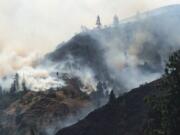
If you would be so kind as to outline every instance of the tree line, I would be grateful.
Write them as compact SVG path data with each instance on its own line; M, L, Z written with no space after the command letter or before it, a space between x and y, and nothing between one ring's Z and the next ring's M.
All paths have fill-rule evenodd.
M158 94L147 97L145 101L149 106L150 108L147 121L144 128L144 134L147 135L179 135L180 133L180 50L175 52L170 56L165 69L165 73L162 78L164 78L163 79L162 83L158 89Z
M17 72L14 76L14 78L10 88L9 91L5 90L3 90L3 89L0 85L0 96L1 96L8 93L9 94L14 94L19 91L24 91L24 92L28 91L27 84L26 85L26 81L23 77L23 79L20 83L20 78L18 73Z

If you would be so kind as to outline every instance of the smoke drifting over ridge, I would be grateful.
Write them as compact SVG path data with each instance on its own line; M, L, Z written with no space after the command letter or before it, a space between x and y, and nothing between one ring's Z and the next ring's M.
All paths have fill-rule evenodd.
M35 57L30 57L29 62L21 64L24 68L18 68L18 70L13 70L19 72L21 76L27 79L27 85L33 90L44 90L51 87L64 86L65 84L62 78L59 79L55 74L58 72L60 77L67 73L69 77L77 77L90 89L82 88L82 90L86 90L89 92L96 89L97 81L105 81L111 90L115 85L118 92L122 92L138 86L143 83L157 79L163 72L164 66L169 54L174 50L178 49L180 42L177 35L180 31L180 28L174 26L178 26L180 20L180 16L179 12L180 8L179 6L172 6L159 9L135 17L124 23L114 26L113 25L102 29L98 29L88 30L79 34L78 34L69 41L59 45L56 50L50 53L43 58L40 58L36 55L32 55ZM23 54L19 54L19 58L23 61L24 57ZM36 86L33 82L37 82ZM41 83L41 86L37 85Z
M58 48L50 54L50 59L56 62L60 62L66 59L66 55L70 55L76 59L80 59L80 61L75 63L84 66L91 67L95 74L95 80L100 81L107 81L109 85L114 83L118 85L119 90L121 91L133 88L143 83L151 81L158 78L163 74L166 61L167 61L169 54L176 50L180 47L180 43L177 35L180 31L180 27L173 27L178 25L180 19L180 15L178 12L180 8L179 6L170 6L168 7L162 8L155 10L151 12L144 13L133 18L128 21L117 26L112 26L101 29L96 29L88 31L81 33L62 46Z

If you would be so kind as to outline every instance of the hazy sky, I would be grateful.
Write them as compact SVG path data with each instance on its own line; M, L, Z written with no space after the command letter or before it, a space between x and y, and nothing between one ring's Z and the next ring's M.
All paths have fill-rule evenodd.
M32 51L47 52L55 47L59 43L70 38L75 33L80 31L81 25L85 25L91 28L95 25L96 16L99 14L102 19L102 23L106 25L110 24L114 15L118 15L120 19L130 16L134 14L138 11L148 10L170 4L180 3L180 0L0 0L0 53L3 49L10 52L11 50L16 51L19 53L31 52Z

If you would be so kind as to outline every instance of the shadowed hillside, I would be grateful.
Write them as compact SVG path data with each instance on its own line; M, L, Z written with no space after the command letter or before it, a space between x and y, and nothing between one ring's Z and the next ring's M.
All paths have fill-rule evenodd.
M157 88L159 84L160 80L158 80L151 83L143 85L138 88L134 89L130 92L123 95L116 99L113 103L109 103L101 108L98 109L89 114L88 116L76 124L72 126L63 129L59 131L56 135L143 135L143 126L147 118L148 112L148 107L146 103L145 105L144 99L146 96L150 96L152 94L157 93Z

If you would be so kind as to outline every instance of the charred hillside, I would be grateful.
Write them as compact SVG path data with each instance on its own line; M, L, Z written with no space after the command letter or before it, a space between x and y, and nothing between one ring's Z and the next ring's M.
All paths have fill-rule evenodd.
M87 117L76 124L72 126L63 129L59 131L56 135L120 135L143 135L143 127L148 115L148 107L146 103L145 105L144 99L145 97L158 93L157 88L160 82L160 80L158 80L151 83L143 85L138 88L134 89L131 91L118 98L113 102L106 105L90 113Z

